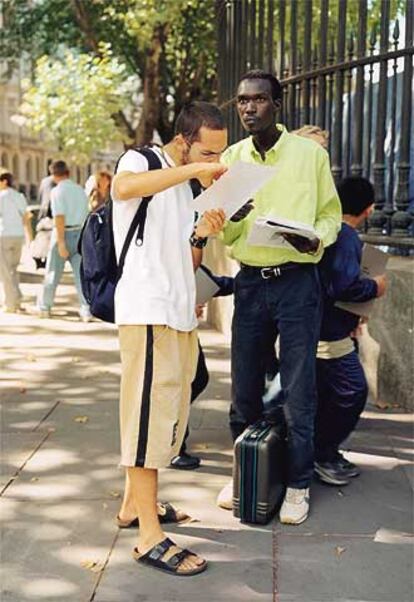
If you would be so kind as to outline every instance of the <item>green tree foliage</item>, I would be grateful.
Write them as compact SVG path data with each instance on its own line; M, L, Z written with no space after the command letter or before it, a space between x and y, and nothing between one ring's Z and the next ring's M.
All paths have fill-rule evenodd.
M185 102L195 98L214 99L216 85L215 0L75 0L3 0L4 27L0 35L0 56L6 59L12 69L16 66L20 57L25 55L37 59L45 55L58 58L62 56L62 48L70 48L82 53L90 53L92 57L102 57L102 44L110 46L114 58L125 67L124 77L135 75L137 84L132 104L125 101L112 115L110 123L115 124L126 142L146 143L152 139L155 129L165 141L172 135L172 123ZM68 87L59 87L59 93L63 94L61 106L69 111L73 98Z
M112 115L118 112L125 104L130 96L133 79L126 77L126 67L113 57L109 48L101 44L100 56L95 57L91 54L77 53L67 50L58 58L52 59L45 55L38 60L35 67L33 83L29 80L23 81L23 86L25 90L21 112L25 120L25 125L35 132L43 132L46 137L57 144L62 155L79 164L88 162L93 153L108 146L108 141L121 138L120 133L115 130Z

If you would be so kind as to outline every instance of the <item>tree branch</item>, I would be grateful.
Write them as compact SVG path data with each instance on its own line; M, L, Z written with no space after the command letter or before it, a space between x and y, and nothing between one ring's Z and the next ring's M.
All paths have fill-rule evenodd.
M111 116L113 120L114 120L115 124L128 138L130 142L135 141L135 130L130 123L123 112L124 111L119 111Z
M83 0L70 0L70 4L73 10L75 18L84 36L86 44L92 51L98 55L100 54L99 49L99 42L96 37L91 21L90 16Z

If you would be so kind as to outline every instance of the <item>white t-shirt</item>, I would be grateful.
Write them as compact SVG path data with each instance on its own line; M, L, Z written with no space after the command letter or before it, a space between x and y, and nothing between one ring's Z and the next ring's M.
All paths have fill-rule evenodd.
M133 324L163 324L180 331L191 331L197 326L195 314L195 281L191 249L189 241L194 225L193 197L189 183L185 182L154 195L148 206L143 245L138 247L135 243L136 233L127 252L122 276L117 286L115 296L115 320L118 325ZM126 201L118 201L112 192L113 204L113 223L115 247L118 260L129 227L141 199L139 198ZM148 171L148 160L136 151L129 150L120 160L117 172L128 171L136 173ZM169 167L160 152L156 150L164 169ZM167 156L168 163L173 164L172 160Z
M27 203L25 197L14 189L9 187L0 191L0 236L5 237L24 237L23 216L27 209Z

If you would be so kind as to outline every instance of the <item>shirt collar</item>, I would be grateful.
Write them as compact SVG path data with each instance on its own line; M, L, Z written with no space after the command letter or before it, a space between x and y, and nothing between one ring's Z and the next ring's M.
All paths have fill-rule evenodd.
M283 124L277 123L276 128L282 133L276 142L273 147L266 151L266 157L274 156L285 142L289 134L286 128ZM260 154L257 150L253 142L253 138L251 135L248 139L249 149L251 155L256 158L260 158Z

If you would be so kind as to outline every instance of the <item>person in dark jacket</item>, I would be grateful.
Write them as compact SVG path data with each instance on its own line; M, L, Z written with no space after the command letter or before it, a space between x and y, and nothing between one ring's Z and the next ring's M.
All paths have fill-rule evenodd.
M359 468L347 460L339 451L339 446L350 434L354 429L366 403L368 391L367 383L352 334L359 325L360 317L336 306L337 301L360 303L379 297L385 293L386 285L385 275L372 278L361 277L360 268L363 246L356 229L372 212L374 201L374 188L367 179L360 177L349 177L339 183L338 190L343 212L343 222L337 241L326 250L320 265L320 272L323 289L324 301L320 339L317 355L317 376L318 406L315 428L315 472L322 481L334 485L346 485L350 478L359 475Z
M207 386L209 379L209 375L203 350L199 341L199 353L196 374L191 386L191 404L204 391ZM172 458L170 466L177 469L188 470L195 469L200 466L200 458L189 454L187 450L186 442L189 435L189 427L187 426L186 433L180 450L178 455ZM233 294L234 286L234 278L226 276L218 276L214 274L205 266L201 264L200 268L215 282L219 289L214 296L227 296Z

